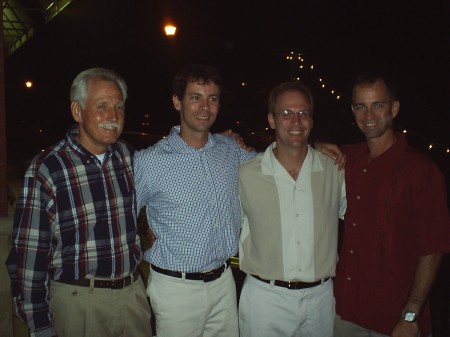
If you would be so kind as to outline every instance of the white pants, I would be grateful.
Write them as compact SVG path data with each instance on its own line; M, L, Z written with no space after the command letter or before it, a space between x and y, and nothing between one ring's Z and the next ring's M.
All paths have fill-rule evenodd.
M239 328L241 337L332 337L335 314L335 302L333 294L333 283L331 279L315 287L296 290L275 286L261 281L249 275L245 279L240 298L239 307Z
M235 283L230 266L218 279L207 283L201 281L176 278L162 274L152 270L147 289L155 318L156 333L158 337L238 337L238 325L236 291Z
M373 331L369 330L351 322L343 320L339 315L336 315L335 324L335 337L389 337L389 336Z

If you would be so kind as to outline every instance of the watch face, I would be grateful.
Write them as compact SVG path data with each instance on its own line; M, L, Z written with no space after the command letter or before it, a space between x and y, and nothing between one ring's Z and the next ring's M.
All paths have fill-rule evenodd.
M414 322L416 319L416 313L410 311L406 311L403 316L403 319L408 322Z

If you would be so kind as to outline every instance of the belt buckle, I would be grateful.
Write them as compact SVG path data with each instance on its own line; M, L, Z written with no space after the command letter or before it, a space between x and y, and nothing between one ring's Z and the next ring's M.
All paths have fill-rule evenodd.
M209 282L214 280L218 278L217 277L216 275L217 269L216 269L205 273L204 275L203 282Z

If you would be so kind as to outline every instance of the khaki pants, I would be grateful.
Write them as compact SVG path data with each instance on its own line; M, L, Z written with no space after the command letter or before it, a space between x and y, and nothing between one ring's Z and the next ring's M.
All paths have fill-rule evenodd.
M151 270L151 277L147 289L147 293L150 297L155 318L156 331L157 337L238 337L238 323L236 289L230 266L218 279L208 282L175 278Z
M145 293L145 289L142 281L139 277L139 280L124 288L115 290L109 289L75 286L53 281L50 286L50 307L53 317L53 325L59 337L116 337L147 337L152 336L150 307Z

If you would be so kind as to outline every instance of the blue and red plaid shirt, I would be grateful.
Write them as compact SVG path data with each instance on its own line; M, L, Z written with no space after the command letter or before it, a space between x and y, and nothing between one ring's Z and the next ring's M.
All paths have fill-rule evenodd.
M132 165L133 150L123 142L117 142L109 147L102 162L78 143L75 139L79 128L75 126L68 131L64 140L35 157L25 175L24 184L17 202L14 223L12 248L6 264L10 275L13 295L17 313L27 323L32 336L50 336L54 334L48 302L48 280L72 281L85 278L86 275L105 278L114 278L128 275L134 271L142 256L136 222L136 204Z

